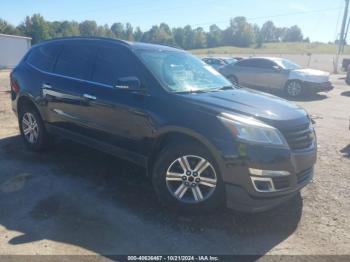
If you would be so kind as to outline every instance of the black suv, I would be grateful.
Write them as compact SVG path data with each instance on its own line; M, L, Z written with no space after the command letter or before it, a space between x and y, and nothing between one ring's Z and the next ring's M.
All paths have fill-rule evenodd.
M12 103L13 109L18 116L21 134L27 147L36 151L43 149L54 135L62 136L135 163L145 168L159 198L169 206L192 210L213 208L225 203L228 207L243 211L261 211L272 207L293 196L312 179L316 155L316 138L309 116L304 110L294 104L270 95L234 86L214 69L185 51L165 46L139 43L131 43L112 39L90 38L64 38L44 42L33 47L11 74Z

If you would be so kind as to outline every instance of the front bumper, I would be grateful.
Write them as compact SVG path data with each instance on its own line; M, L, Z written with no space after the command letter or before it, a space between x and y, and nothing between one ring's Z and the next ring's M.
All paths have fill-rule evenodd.
M328 92L334 89L334 88L331 82L330 81L321 83L310 82L304 81L302 86L308 90L315 92Z
M287 193L281 195L266 197L255 197L251 195L244 189L236 185L228 184L225 185L226 197L226 203L227 207L236 210L244 212L252 212L250 213L258 212L262 212L273 208L279 205L293 197L297 195L301 189L307 185L311 181L313 177L313 168L311 168L305 176L303 181L294 185ZM294 176L290 176L291 179ZM282 192L283 190L279 191Z
M309 148L302 150L293 150L286 148L273 148L250 145L245 145L245 151L244 156L238 157L224 157L223 165L221 165L222 175L225 184L226 202L227 207L233 209L246 212L258 212L267 210L284 202L294 196L313 179L314 171L317 156L316 143L316 139ZM266 178L273 183L273 190L259 191L254 183L254 178ZM277 175L257 176L251 173L250 168L265 170L288 171L289 175Z

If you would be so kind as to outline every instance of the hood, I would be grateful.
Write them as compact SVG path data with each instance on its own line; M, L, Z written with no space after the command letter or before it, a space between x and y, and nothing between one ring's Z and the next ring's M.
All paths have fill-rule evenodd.
M322 71L313 69L295 69L297 70L292 70L290 73L290 79L298 79L298 80L311 82L320 83L328 82L329 80L330 74L327 72Z
M227 113L238 114L253 117L278 128L284 128L290 126L298 125L308 123L309 119L306 112L301 108L295 104L287 101L278 97L261 92L245 88L240 88L242 89L229 90L214 92L203 93L185 94L181 95L191 103L194 103L209 111L214 114Z

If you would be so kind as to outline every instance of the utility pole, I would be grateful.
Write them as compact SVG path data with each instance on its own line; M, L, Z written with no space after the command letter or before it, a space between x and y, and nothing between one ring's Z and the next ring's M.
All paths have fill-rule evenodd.
M344 44L345 44L345 30L347 19L348 14L349 0L345 0L345 7L344 12L342 25L339 39L338 48L334 63L334 73L338 73L338 70L339 58L342 52Z

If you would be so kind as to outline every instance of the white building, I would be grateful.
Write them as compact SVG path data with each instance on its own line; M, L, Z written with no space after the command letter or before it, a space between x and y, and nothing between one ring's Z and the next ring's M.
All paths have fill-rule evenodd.
M10 35L0 34L0 68L11 68L15 67L27 51L31 46L31 38L27 37L18 36Z

